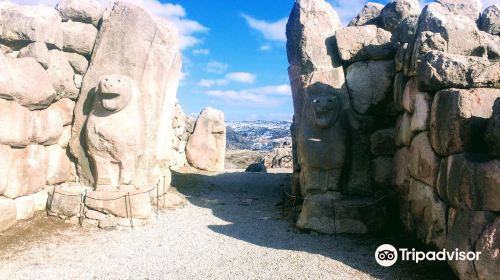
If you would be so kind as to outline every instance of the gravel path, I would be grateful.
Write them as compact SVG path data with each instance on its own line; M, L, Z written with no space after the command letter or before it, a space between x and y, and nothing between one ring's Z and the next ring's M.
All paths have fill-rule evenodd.
M185 208L160 214L159 219L144 227L131 230L106 231L63 225L51 230L29 232L15 240L0 235L0 279L432 279L453 279L445 264L399 264L390 268L382 268L376 264L373 256L376 246L388 240L348 235L338 236L336 241L330 236L297 233L291 230L288 223L280 219L281 209L275 206L281 199L280 184L289 184L287 174L260 174L228 173L216 176L175 173L172 184L188 197L190 203ZM60 223L52 219L39 217L37 223Z

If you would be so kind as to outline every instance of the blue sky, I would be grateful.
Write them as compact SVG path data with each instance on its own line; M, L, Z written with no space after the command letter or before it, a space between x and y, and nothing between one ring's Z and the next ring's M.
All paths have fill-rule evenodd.
M224 111L227 120L291 120L293 113L292 99L287 72L288 64L286 54L285 24L295 0L212 0L208 1L196 0L123 0L139 5L152 13L169 19L179 29L183 55L183 77L178 92L178 99L187 114L195 115L207 105ZM345 26L361 9L367 0L326 0L335 8ZM59 0L9 0L19 4L37 4L55 6ZM499 1L497 0L483 0L484 8ZM389 0L371 0L385 5ZM421 0L422 4L433 0ZM110 0L98 0L104 3Z

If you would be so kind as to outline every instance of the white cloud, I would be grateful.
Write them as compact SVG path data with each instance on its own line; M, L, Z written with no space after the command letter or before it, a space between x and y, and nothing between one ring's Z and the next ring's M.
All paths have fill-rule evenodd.
M263 35L265 39L272 41L286 42L286 24L289 18L283 18L275 22L270 22L262 20L256 19L246 14L242 14L242 16L250 27L258 31Z
M198 86L205 87L220 86L227 85L229 82L229 80L225 79L217 79L213 80L207 79L203 79L198 82Z
M244 83L251 83L255 82L256 78L256 76L250 73L244 72L231 72L233 73L229 73L226 75L226 79L237 82Z
M271 50L272 48L270 44L265 44L261 46L260 46L259 50L264 52L267 51Z
M238 91L232 90L214 90L206 91L205 94L210 96L217 97L226 102L239 105L249 106L276 107L281 105L290 99L291 90L289 85L283 84L284 85L264 86L266 87L252 88Z
M208 55L210 54L210 50L206 49L195 49L191 52L195 55Z
M205 72L220 74L225 72L229 66L228 64L217 61L213 60L215 61L212 61L208 62L205 68Z

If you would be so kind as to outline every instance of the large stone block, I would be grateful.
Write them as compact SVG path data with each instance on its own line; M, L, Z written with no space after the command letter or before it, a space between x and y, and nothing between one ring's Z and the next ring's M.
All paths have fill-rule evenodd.
M402 73L397 73L394 80L394 86L393 90L394 104L396 111L401 113L404 111L403 104L403 99L406 86L409 79L409 77L408 77Z
M98 31L93 25L77 22L68 21L61 24L62 32L63 30L64 46L64 51L75 52L85 56L90 56L92 52Z
M394 156L393 161L393 170L394 174L393 179L394 177L393 185L395 186L396 190L399 194L407 194L409 189L410 181L409 165L410 157L410 153L409 148L403 147L398 150Z
M53 145L57 143L62 133L63 128L64 124L63 115L61 111L55 104L46 109L32 112L33 124L33 129L32 142L42 145Z
M418 0L397 0L388 3L382 10L380 14L381 22L381 27L391 32L395 30L404 19L410 16L420 14L421 9L420 4Z
M464 209L488 211L500 211L500 160L490 160L487 156L474 154L459 154L452 155L441 161L437 184L437 189L440 196L446 202L454 207Z
M83 75L87 71L89 63L87 59L83 56L79 54L75 53L71 53L65 52L64 54L68 60L73 69L75 73L75 74L79 74Z
M17 222L16 204L13 199L10 199L0 196L0 232L6 230L16 224Z
M74 74L73 69L70 64L67 58L63 52L56 50L49 50L49 66L47 70L50 80L52 85L56 91L57 95L57 99L68 98L77 99L79 92L75 85L73 78L74 78Z
M72 173L72 164L67 153L66 149L62 148L58 145L54 145L47 147L48 158L47 177L47 185L54 185L63 183L67 182L71 182L75 180Z
M18 6L7 3L0 5L0 36L2 40L14 45L22 45L28 42L43 42L61 49L63 42L62 32L60 26L61 22L61 18L57 12L53 8L40 5L36 6Z
M408 81L405 87L405 89L403 95L402 103L403 107L406 112L413 113L415 108L415 99L418 92L418 85L417 80L414 76L408 80Z
M0 143L0 195L2 195L7 187L8 177L12 161L12 152L10 147L6 145L1 145Z
M412 117L410 113L406 112L404 114L399 116L396 122L395 135L395 141L396 147L406 146L410 146L412 137L413 137L413 134L411 130L411 119Z
M415 98L414 107L414 111L412 115L411 124L411 129L412 133L417 133L421 131L426 131L430 129L431 110L433 98L430 94L422 92L417 92Z
M226 131L223 112L209 107L203 109L199 116L193 133L190 137L186 147L186 156L190 165L196 168L209 171L223 171L224 169L226 138Z
M444 248L446 240L446 213L447 205L440 200L432 187L424 184L414 179L411 179L408 196L409 204L409 210L417 238L422 242L430 246L440 249Z
M500 88L500 62L491 62L486 58L467 56L453 55L438 51L431 51L424 55L421 62L418 67L418 82L420 91L431 92L449 88L479 88L483 87L490 88Z
M393 83L393 79L395 75L394 65L394 61L390 60L385 61L379 61L357 62L348 67L346 78L353 109L360 114L364 114L368 113L370 109L380 104L392 94Z
M496 157L500 157L500 100L498 97L495 101L493 108L493 112L491 117L489 121L485 136L485 140L488 146L489 153Z
M493 35L500 35L500 5L496 4L488 7L483 12L480 19L479 26L481 30L489 33Z
M34 203L33 197L29 196L21 196L23 197L19 197L14 200L16 205L16 219L19 220L24 220L32 218L35 212Z
M410 151L409 171L412 176L430 186L435 186L436 179L439 171L439 162L440 160L433 150L428 136L428 132L421 132L413 139L411 144Z
M3 98L16 101L20 104L32 110L37 109L42 109L48 107L56 97L56 93L50 82L49 76L42 66L33 57L23 57L25 58L7 59L5 67L2 71L2 76L6 74L5 79L5 86L0 86L0 90L4 92L0 92L0 96Z
M448 216L448 232L446 244L446 248L449 252L457 250L464 252L475 252L475 245L482 235L495 219L495 213L479 211L473 211L450 208ZM449 260L448 263L456 275L462 279L487 279L485 278L478 278L477 272L475 266L476 261L460 260ZM478 259L481 260L483 257L482 252Z
M76 216L83 212L83 201L85 193L91 189L87 187L79 185L68 184L65 184L54 187L53 191L49 195L49 199L47 205L49 212L53 215L68 217Z
M370 141L371 153L378 156L383 155L392 155L396 152L395 141L395 132L394 128L385 129L374 132L370 137Z
M34 42L25 47L19 51L18 57L21 58L26 57L30 57L35 58L35 60L45 69L49 68L48 67L49 59L48 53L48 49L46 44L41 42Z
M340 58L345 62L353 62L372 59L377 60L393 58L396 51L396 45L391 42L392 34L389 32L374 25L367 25L365 26L354 26L342 28L336 31L335 36Z
M25 147L30 143L33 129L33 120L32 113L25 108L14 101L7 101L0 98L0 144L9 145L15 147Z
M38 192L29 196L33 197L32 198L34 202L34 210L37 211L41 211L46 210L48 198L48 191L46 190L42 190Z
M131 218L129 217L145 219L150 218L153 212L151 202L150 195L141 191L133 191L129 192L121 191L94 191L87 194L85 201L86 206L92 209L105 213L124 218Z
M64 21L68 21L70 20L78 22L89 23L97 27L100 21L105 10L105 8L99 1L95 0L61 0L56 7Z
M430 137L433 148L439 154L443 156L468 151L482 151L486 148L483 139L480 135L484 135L488 121L492 114L492 108L495 101L500 95L500 89L494 89L479 88L468 90L454 89L444 90L437 93L434 99L431 112L430 133Z
M372 177L374 182L379 185L385 186L389 186L392 184L393 180L393 158L391 157L376 157L372 162Z
M384 5L377 3L371 2L367 2L359 14L351 20L348 26L360 26L370 24L376 24L381 11L384 7Z
M469 17L472 21L476 22L481 14L482 8L482 4L481 0L436 0L436 2L440 4L445 8L451 12L456 15L463 15Z
M30 145L23 149L12 149L12 162L8 178L7 187L3 195L10 198L15 198L32 194L38 192L41 188L45 186L47 165L46 149L42 146L36 145Z
M488 227L483 233L480 239L476 242L475 251L478 252L482 252L480 259L474 263L475 270L479 279L492 280L498 278L498 271L500 271L500 257L499 253L500 243L500 217L497 217L491 226Z

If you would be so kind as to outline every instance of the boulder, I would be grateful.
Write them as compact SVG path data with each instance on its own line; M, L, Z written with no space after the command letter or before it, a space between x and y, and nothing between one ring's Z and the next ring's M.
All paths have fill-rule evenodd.
M481 14L482 10L482 4L481 0L436 0L436 2L440 4L449 11L456 15L463 15L469 17L472 21L476 22Z
M57 111L60 115L63 121L63 126L72 125L74 106L75 108L75 101L72 100L67 98L63 98L52 105L51 106L50 108L54 107L53 109Z
M58 141L58 145L64 148L68 147L70 139L71 139L71 126L66 126L65 128L64 126L61 136Z
M367 114L371 108L382 103L392 93L393 83L393 79L395 75L394 64L393 60L387 60L385 61L376 61L356 62L348 67L346 78L353 109L360 114Z
M432 187L425 184L415 179L411 179L408 196L409 204L409 213L418 239L425 244L438 249L444 248L446 240L446 212L447 208L446 204L442 202L434 191Z
M417 76L417 71L420 66L423 57L427 54L432 51L438 51L447 52L447 43L445 39L441 34L428 31L417 33L416 37L415 42L406 54L405 59L404 71L406 75L413 76Z
M393 179L393 185L395 186L396 190L399 194L407 194L408 192L410 181L409 167L410 155L410 151L408 147L403 147L398 150L394 156L393 161L393 170L394 174Z
M66 21L72 20L73 21L87 23L91 24L97 27L103 15L105 8L99 1L95 0L60 0L56 8L59 12L63 20Z
M451 252L456 250L464 252L476 252L476 247L475 245L482 235L495 219L494 213L489 212L464 210L460 209L450 208L448 216L448 232L446 244L447 251ZM476 261L460 260L449 260L448 263L456 275L462 279L488 279L486 278L478 278L478 271L475 267ZM482 253L479 257L479 261L484 257L484 253L481 251L477 251Z
M83 76L78 74L75 74L73 78L74 83L77 89L81 89L82 84L83 80Z
M382 10L380 14L381 23L381 27L391 32L395 31L396 29L403 20L411 16L420 14L421 9L420 4L418 0L397 0L388 3Z
M371 2L367 2L359 14L351 20L348 26L360 26L370 24L376 24L378 18L382 9L384 8L384 5L377 3Z
M74 181L75 178L73 177L71 165L73 164L70 160L68 155L66 149L62 148L58 145L54 145L47 147L48 160L47 173L47 185L54 185Z
M103 76L116 75L127 76L136 84L140 91L139 110L143 116L143 123L142 134L138 131L131 130L127 133L127 137L142 137L147 145L141 150L142 156L138 158L136 167L128 166L136 175L134 183L141 186L149 186L155 183L160 175L168 173L173 132L171 128L173 111L177 87L180 79L181 59L179 48L179 42L175 30L166 20L155 18L143 9L130 3L122 2L113 2L103 17L92 55L92 62L84 77L75 110L70 149L77 162L77 169L81 182L91 185L95 183L94 172L91 168L88 155L85 149L87 143L80 140L85 138L85 125L93 106L95 90L101 81ZM116 125L126 127L127 123L120 120ZM122 131L115 130L114 134L119 137Z
M367 25L365 26L354 26L342 28L336 31L335 36L340 58L345 62L351 63L353 62L373 59L374 60L393 58L396 51L396 45L391 42L391 33L374 25Z
M60 26L61 22L61 18L57 12L53 8L40 5L36 6L18 6L7 3L1 5L0 12L0 21L1 31L0 36L2 40L15 48L19 49L28 42L42 42L57 48L61 49L63 44L63 38Z
M9 199L2 196L0 196L0 232L4 231L15 225L17 222L16 204L13 199Z
M408 80L408 81L405 87L405 89L403 95L402 103L403 107L406 112L412 113L414 112L415 104L415 99L418 92L418 87L417 80L414 76Z
M23 57L25 58L9 59L5 69L11 78L6 87L4 88L0 86L0 88L5 90L4 92L0 92L0 96L3 98L16 101L20 104L32 110L37 109L42 109L48 107L56 97L56 93L51 84L49 76L42 66L33 58L29 57Z
M477 252L482 252L479 260L474 263L476 272L479 279L485 279L492 280L498 277L498 272L500 269L500 257L498 253L500 246L500 217L497 217L493 223L485 230L480 238L476 243L475 250Z
M32 112L33 120L33 130L32 141L41 145L53 145L57 143L62 133L64 122L63 115L61 111L56 105L57 103L44 110Z
M426 92L432 92L447 88L472 88L489 87L500 88L500 62L490 62L485 58L455 55L445 53L437 51L433 51L427 53L422 59L417 71L420 74L417 76L420 90Z
M391 157L378 157L373 160L372 161L372 177L374 182L379 185L384 186L389 186L392 184L393 180L393 158Z
M376 131L370 136L370 140L371 154L379 156L386 155L392 155L396 152L395 141L395 132L394 128L385 129Z
M69 53L65 52L64 54L68 60L75 73L75 74L79 74L84 75L87 70L89 63L87 59L83 56L79 54L75 53Z
M493 160L484 155L472 154L455 154L441 161L439 175L437 181L437 189L440 197L446 202L454 207L463 209L487 211L500 211L500 172L500 160Z
M403 115L399 116L396 122L395 135L395 141L396 147L406 146L410 146L411 140L413 136L413 134L411 128L411 114L407 112L406 111Z
M71 217L76 216L83 213L83 207L82 202L86 193L91 190L88 187L79 185L69 184L62 184L64 185L55 186L53 192L49 194L48 209L50 214L63 217Z
M435 186L436 179L439 171L439 163L440 159L435 153L432 148L429 139L428 132L422 132L415 136L411 143L410 152L409 169L411 176L426 184L430 186Z
M13 147L25 147L30 144L32 136L33 126L33 114L24 107L13 101L7 101L3 99L0 99L0 120L0 144L9 145Z
M12 162L12 151L10 147L6 145L1 145L0 143L0 194L1 196L4 192L7 186L8 180L8 176Z
M79 92L75 85L74 80L73 82L74 74L73 69L70 64L67 58L62 51L55 50L49 50L49 66L47 70L50 80L52 85L56 91L57 95L57 99L68 98L77 99Z
M417 31L418 25L419 14L413 14L403 19L399 25L398 25L393 33L392 37L392 41L395 43L398 42L402 44L407 43L413 43L415 36Z
M29 196L21 196L23 197L19 197L14 200L16 205L16 219L19 220L24 220L32 218L34 215L35 210L33 197Z
M496 98L493 108L493 112L488 124L485 135L485 141L488 147L489 153L496 157L500 157L500 99Z
M442 156L468 151L482 151L486 149L483 137L478 137L478 135L484 135L488 121L492 114L492 108L496 99L500 97L500 89L477 88L469 90L457 89L442 90L437 93L434 99L431 111L430 134L431 143L435 151Z
M223 112L207 107L201 111L196 124L194 132L190 137L186 147L186 156L190 165L196 168L209 171L223 171L224 169L226 138L226 132Z
M48 191L46 190L42 190L34 194L30 195L33 199L34 203L34 210L37 211L41 211L46 210L47 206L48 196Z
M488 7L483 12L480 19L479 26L481 30L489 33L493 35L500 35L500 5L496 4Z
M293 168L292 144L286 140L285 142L281 143L277 146L264 157L264 165L268 168Z
M112 215L107 215L106 217L98 222L98 227L102 229L111 230L116 228L118 224L118 218Z
M431 110L433 98L430 94L422 92L417 92L415 96L414 111L412 115L411 124L411 130L413 134L417 133L421 131L426 131L430 129Z
M35 58L36 61L45 69L47 69L49 64L49 60L48 49L45 43L41 42L34 42L25 47L19 51L18 57L21 58L26 57L30 57Z
M262 163L251 163L245 170L245 172L258 173L267 173L267 169L265 165Z
M90 56L92 52L98 31L93 25L77 22L68 21L61 24L62 32L63 30L64 46L64 50L70 52L74 52L86 56Z
M45 185L46 180L47 160L46 150L43 146L35 145L30 145L23 149L12 149L12 157L13 159L8 178L7 187L3 195L12 199L22 196L26 196L40 191Z
M394 104L396 111L401 113L404 111L403 104L403 98L407 83L409 79L409 77L408 77L402 73L397 73L394 80L394 86L393 90Z
M405 74L401 72L405 71L404 70L404 66L406 62L406 55L408 51L409 53L408 46L409 46L408 43L403 43L398 46L395 57L395 71L398 72L397 75L401 75L402 76Z
M111 191L100 190L96 191L90 192L86 195L85 203L87 207L101 212L124 218L131 218L129 217L145 219L150 218L153 212L150 196L147 192L145 193L140 190L127 192L125 191Z

